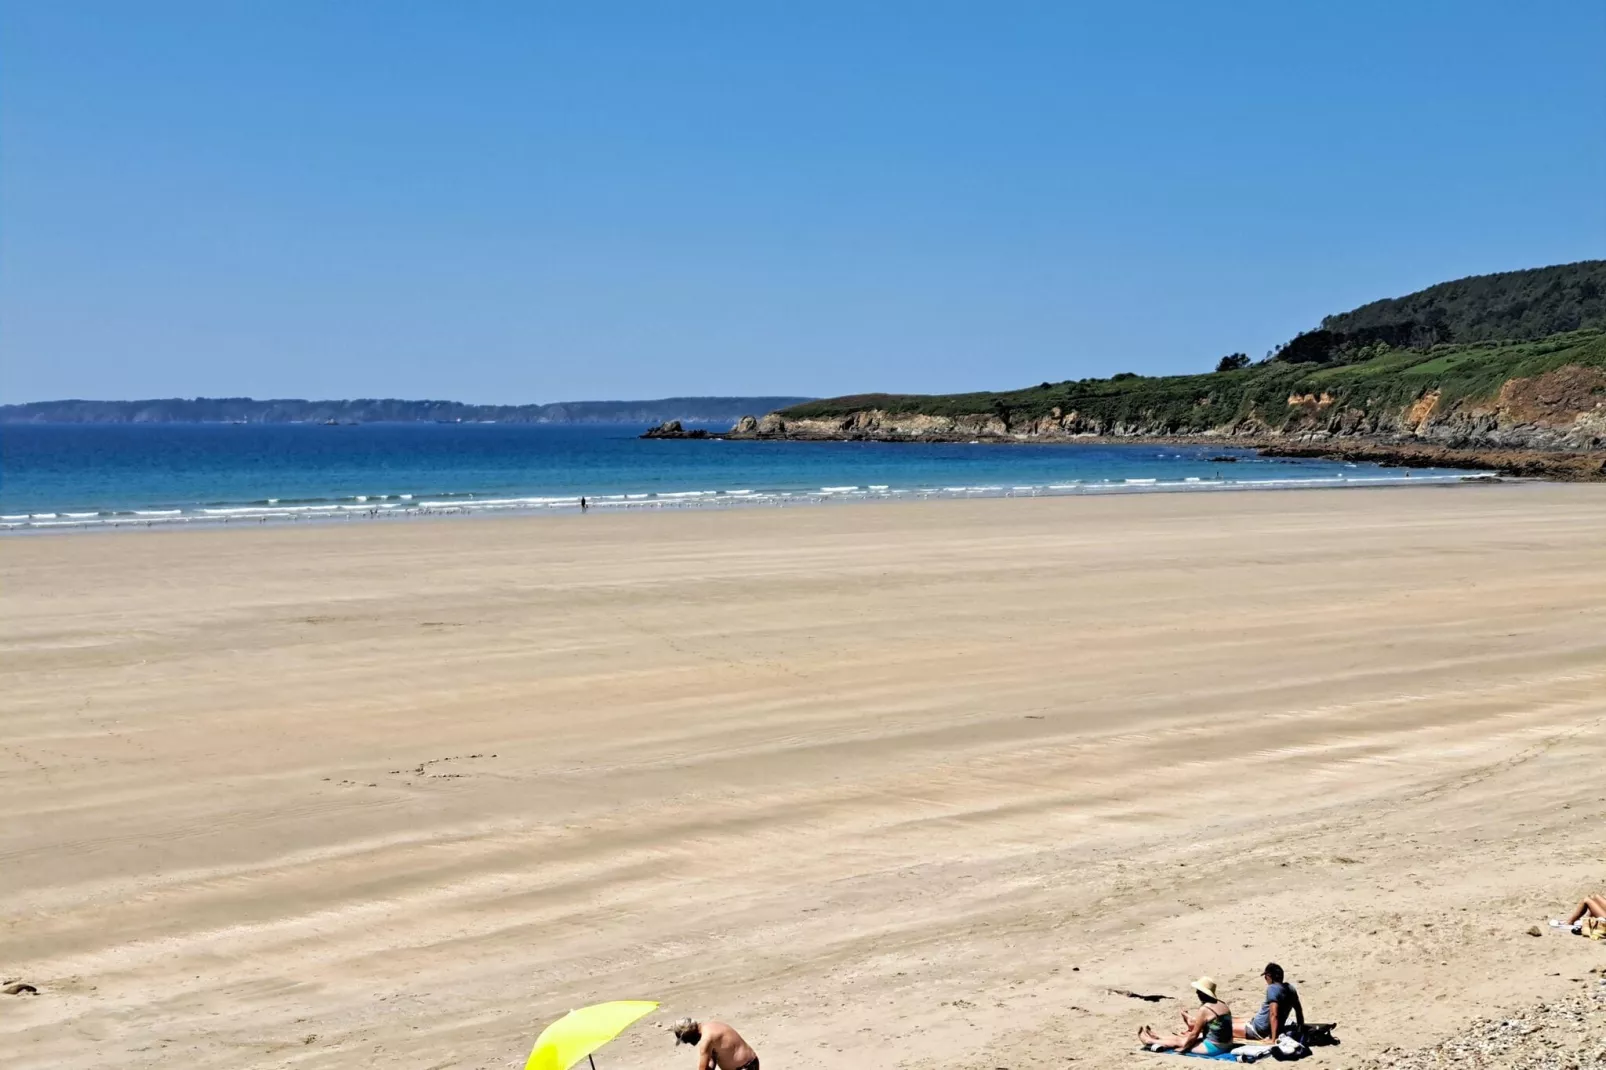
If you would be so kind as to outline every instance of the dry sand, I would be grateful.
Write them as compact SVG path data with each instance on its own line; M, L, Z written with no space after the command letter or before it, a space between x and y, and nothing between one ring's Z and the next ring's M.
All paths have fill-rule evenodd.
M0 720L0 975L39 984L38 996L0 997L0 1063L14 1067L512 1067L544 1021L597 998L658 998L665 1017L701 1013L737 1023L773 1070L849 1064L957 1068L1154 1065L1128 1041L1140 1022L1169 1023L1181 1002L1139 1003L1109 989L1183 996L1193 975L1213 972L1241 1015L1255 1010L1265 960L1285 963L1316 1020L1340 1020L1344 1047L1318 1052L1319 1065L1354 1066L1386 1046L1437 1040L1465 1019L1574 992L1606 945L1526 932L1587 889L1606 887L1606 486L1529 486L964 502L17 538L0 543L5 712ZM603 1052L601 1070L691 1065L646 1023Z

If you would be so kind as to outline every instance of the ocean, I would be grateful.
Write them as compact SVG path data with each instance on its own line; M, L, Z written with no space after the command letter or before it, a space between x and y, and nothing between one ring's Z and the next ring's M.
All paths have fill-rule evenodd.
M0 425L0 530L234 523L577 508L581 495L600 510L796 503L871 498L1072 494L1260 489L1455 481L1471 474L1438 469L1399 470L1334 461L1259 458L1251 451L1216 445L810 443L640 440L640 427L613 425L442 424L282 425L154 424Z

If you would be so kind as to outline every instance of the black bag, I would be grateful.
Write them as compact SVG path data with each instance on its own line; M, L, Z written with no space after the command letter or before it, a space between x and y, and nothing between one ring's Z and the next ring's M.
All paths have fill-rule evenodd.
M1340 1044L1340 1039L1332 1034L1338 1023L1306 1023L1302 1027L1296 1023L1289 1023L1282 1032L1293 1035L1299 1042L1309 1047L1334 1046Z

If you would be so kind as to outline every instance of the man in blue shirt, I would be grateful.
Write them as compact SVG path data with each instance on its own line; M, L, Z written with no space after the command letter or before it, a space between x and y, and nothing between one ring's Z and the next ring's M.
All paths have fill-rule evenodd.
M1253 1019L1235 1029L1236 1038L1249 1042L1275 1044L1292 1014L1302 1031L1304 1026L1303 1009L1297 992L1291 984L1285 983L1282 966L1270 962L1262 973L1268 986L1264 1003Z

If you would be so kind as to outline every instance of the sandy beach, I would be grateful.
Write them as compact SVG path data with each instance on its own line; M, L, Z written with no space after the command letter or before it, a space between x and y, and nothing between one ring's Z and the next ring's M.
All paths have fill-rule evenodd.
M1191 977L1213 973L1240 1016L1259 1007L1263 963L1282 962L1316 1021L1339 1021L1343 1047L1321 1050L1307 1066L1354 1067L1389 1045L1435 1042L1465 1021L1569 994L1606 960L1602 943L1526 932L1606 883L1606 486L1493 486L923 503L9 538L0 547L5 714L0 720L0 975L38 985L37 996L0 997L0 1047L6 1067L518 1067L542 1023L595 999L640 998L737 1024L772 1070L850 1064L973 1070L1167 1063L1129 1052L1139 1024L1170 1025L1182 1001L1138 1002L1112 989L1185 997ZM646 1022L599 1055L600 1070L692 1065Z

